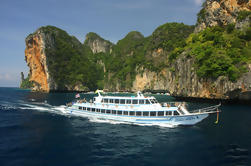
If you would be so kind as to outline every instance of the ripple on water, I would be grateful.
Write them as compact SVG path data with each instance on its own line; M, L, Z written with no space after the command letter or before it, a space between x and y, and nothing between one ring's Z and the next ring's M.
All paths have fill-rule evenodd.
M232 144L228 145L228 146L225 151L225 162L229 164L232 163L230 164L237 165L246 165L248 164L249 154L249 150L244 148L241 148L239 145L235 144Z

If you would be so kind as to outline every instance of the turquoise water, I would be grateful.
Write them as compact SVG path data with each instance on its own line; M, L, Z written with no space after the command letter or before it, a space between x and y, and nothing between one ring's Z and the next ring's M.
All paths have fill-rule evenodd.
M75 93L53 93L49 94L32 92L13 88L0 88L0 166L29 165L86 165L90 166L95 165L150 165L173 165L177 166L186 165L198 165L209 166L214 165L218 166L251 165L251 106L235 104L222 106L219 124L215 125L216 115L211 116L195 126L185 127L168 128L153 126L141 126L126 124L118 124L102 123L84 118L67 116L61 113L62 105L74 99ZM213 105L208 103L197 102L195 103L188 103L190 109ZM175 98L162 95L154 95L160 102L175 101ZM81 94L81 96L90 99L95 95L93 94Z

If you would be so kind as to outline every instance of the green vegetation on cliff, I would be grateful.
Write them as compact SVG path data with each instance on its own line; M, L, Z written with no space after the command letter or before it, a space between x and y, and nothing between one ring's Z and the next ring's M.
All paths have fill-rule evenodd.
M185 40L193 30L195 28L192 26L185 25L182 23L167 23L162 25L155 30L151 36L145 37L139 32L133 31L127 34L123 39L119 40L117 44L112 47L112 53L104 53L96 54L97 59L103 62L107 71L105 75L105 82L107 82L111 85L116 84L116 82L119 82L121 89L130 89L137 73L141 69L147 69L155 72L159 72L167 65L165 58L174 51L174 49L178 47L182 47L186 44ZM157 51L158 49L162 49L167 53L159 57L152 57L152 53Z
M97 34L93 32L89 32L86 36L86 38L84 42L84 45L88 45L89 42L93 42L93 41L98 39L98 40L107 42L108 43L111 45L113 45L111 42L102 38Z
M30 76L29 74L26 78L22 78L21 85L20 83L20 88L25 89L29 89L33 87L33 82L29 81L30 77Z
M108 73L105 74L105 81L110 83L111 84L112 84L117 81L120 82L122 88L130 88L135 77L135 70L136 66L141 64L144 60L143 45L145 39L144 39L143 35L138 32L134 31L128 34L124 39L120 40L117 44L112 47L112 52L110 53L101 53L95 56L104 63L106 69ZM107 74L110 73L110 75Z
M85 86L92 90L99 88L97 84L98 81L103 79L102 76L103 74L101 68L91 59L93 55L89 47L83 45L74 37L69 35L64 31L58 28L50 26L42 27L43 32L47 35L52 36L54 41L54 47L47 47L46 49L47 61L49 69L50 74L55 80L60 89L65 89L65 85L75 87L73 86L80 85Z
M240 21L244 20L245 19L250 16L251 16L251 11L249 11L243 10L239 12L238 15L237 20Z
M245 31L234 30L232 23L225 27L221 27L217 26L215 27L207 28L199 33L195 34L191 34L187 40L186 49L191 50L190 54L195 56L195 64L198 76L206 78L217 78L220 76L227 76L232 81L237 80L241 75L241 74L246 72L247 68L246 64L251 61L251 27Z
M186 24L180 23L166 23L166 24L159 26L153 33L150 37L150 42L148 48L149 46L152 50L156 49L161 48L169 52L174 50L175 48L180 47L184 47L185 45L185 39L193 32L194 28L194 26L184 25Z

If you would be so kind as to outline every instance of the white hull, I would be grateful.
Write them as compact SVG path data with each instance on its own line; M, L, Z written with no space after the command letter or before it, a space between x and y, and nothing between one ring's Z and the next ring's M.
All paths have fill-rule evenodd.
M118 115L108 114L93 112L89 112L87 111L74 109L70 107L66 109L66 113L72 115L86 117L91 118L95 118L101 120L105 120L121 122L143 125L150 125L169 126L188 125L193 125L199 122L208 117L208 113L193 115L189 115L179 116L181 115L175 116L165 116L159 117L147 116L149 117L144 116L138 117L140 116L130 116Z
M178 103L166 103L162 105L152 96L146 97L138 91L137 96L125 97L127 96L102 96L99 92L99 95L92 100L95 102L88 102L84 99L71 104L66 109L66 113L73 115L87 117L90 119L94 119L106 121L113 121L123 123L130 123L142 125L151 125L168 126L189 125L193 125L199 122L208 117L209 113L216 113L215 109L216 109L221 105L213 106L197 110L191 113L183 106Z

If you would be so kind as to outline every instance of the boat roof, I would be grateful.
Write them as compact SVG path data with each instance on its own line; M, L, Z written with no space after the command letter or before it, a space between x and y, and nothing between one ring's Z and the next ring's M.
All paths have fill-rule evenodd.
M99 96L96 97L101 97L105 99L155 99L155 97L151 96L144 96L139 90L137 93L137 96L104 96L100 94L102 93L98 92Z
M109 99L155 99L155 98L151 96L152 97L148 97L142 96L144 97L140 96L101 96L102 98Z

